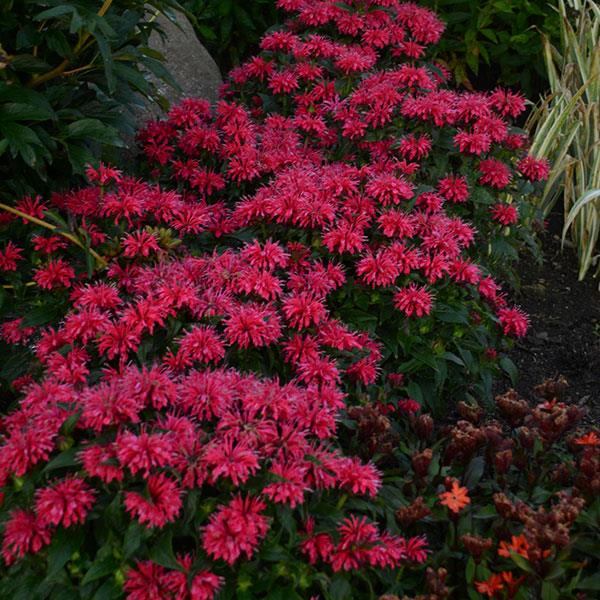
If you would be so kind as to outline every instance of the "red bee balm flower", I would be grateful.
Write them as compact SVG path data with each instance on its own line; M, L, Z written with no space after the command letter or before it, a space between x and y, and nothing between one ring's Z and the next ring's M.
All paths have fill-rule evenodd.
M517 207L511 204L498 203L491 208L491 213L494 220L505 226L508 226L518 222L519 216Z
M61 524L65 527L84 522L88 512L94 503L96 492L89 487L81 478L73 477L62 481L50 487L36 491L35 511L41 525L57 525Z
M550 171L550 162L546 159L537 159L531 156L527 156L521 160L518 165L518 170L526 177L532 181L538 181L547 179Z
M235 563L242 553L246 554L247 558L251 558L259 542L266 534L269 528L267 518L260 513L267 507L263 502L249 496L245 498L238 494L230 503L211 515L210 522L204 530L203 545L206 552L215 559L221 558L231 565Z
M498 317L503 329L504 334L508 335L512 334L518 337L522 337L526 335L529 324L529 320L526 314L520 309L515 307L513 308L501 308L498 312Z
M150 527L163 527L166 523L174 521L179 513L182 505L181 492L176 482L162 473L157 475L150 475L147 480L147 490L149 499L136 492L125 492L125 507L130 514L138 519L140 523L146 524Z
M481 174L479 181L482 184L486 184L498 189L503 189L508 185L511 179L511 172L508 166L501 162L495 159L487 159L482 161L479 166L479 170Z
M50 290L61 286L70 287L72 281L75 277L75 273L72 267L66 263L63 259L58 259L54 260L50 260L47 265L36 270L34 274L33 279L41 288Z
M408 287L400 290L394 295L394 303L395 307L402 311L408 317L416 316L420 318L431 313L432 307L432 295L423 287L419 287L416 283L411 283Z
M18 559L23 557L28 553L37 553L44 546L50 543L51 537L51 531L46 525L42 524L38 518L32 513L24 510L16 510L11 513L8 521L5 526L4 537L2 545L2 555L6 564L11 565Z

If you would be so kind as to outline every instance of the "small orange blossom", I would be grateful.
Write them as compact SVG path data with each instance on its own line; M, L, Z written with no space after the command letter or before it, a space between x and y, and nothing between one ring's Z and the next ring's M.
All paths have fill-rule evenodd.
M575 444L586 446L600 446L600 438L595 432L591 431L585 435L580 437L575 440Z
M447 506L453 513L458 513L470 503L470 499L468 495L468 489L459 485L458 480L454 479L450 490L439 494L440 502L441 504Z
M490 598L503 589L502 577L498 574L492 574L487 580L480 582L475 582L476 589L479 593L487 595Z

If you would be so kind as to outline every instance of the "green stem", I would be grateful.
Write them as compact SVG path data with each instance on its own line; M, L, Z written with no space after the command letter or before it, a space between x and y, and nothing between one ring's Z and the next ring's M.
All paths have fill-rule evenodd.
M25 220L50 230L62 236L87 252L96 259L97 265L100 268L104 268L107 264L105 258L101 256L91 248L86 247L81 241L81 240L71 233L58 230L57 226L49 223L32 215L30 215L20 210L0 202L0 209L20 217Z

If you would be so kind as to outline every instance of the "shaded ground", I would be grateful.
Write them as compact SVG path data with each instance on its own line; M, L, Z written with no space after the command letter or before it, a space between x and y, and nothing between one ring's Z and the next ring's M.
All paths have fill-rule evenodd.
M523 395L529 396L533 387L548 378L563 374L571 384L566 398L575 403L583 403L590 408L589 420L600 423L600 292L598 288L599 281L590 277L581 283L577 279L577 261L574 251L567 249L561 252L559 235L560 227L553 225L543 240L544 264L539 268L532 259L524 259L520 267L521 289L515 296L515 301L530 315L531 323L529 334L524 340L519 341L510 355L518 368L520 376L516 389Z

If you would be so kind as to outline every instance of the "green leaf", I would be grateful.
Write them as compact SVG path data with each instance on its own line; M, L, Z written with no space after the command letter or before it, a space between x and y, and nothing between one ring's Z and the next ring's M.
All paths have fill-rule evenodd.
M465 472L464 479L464 485L471 491L477 486L483 475L485 467L485 456L475 456L470 462Z
M545 580L542 585L541 594L541 600L559 600L560 596L559 590L551 583Z
M178 570L182 570L181 564L176 560L172 546L172 531L167 531L160 536L155 542L151 542L149 556L151 560L160 565L170 569Z
M77 457L77 453L79 450L79 448L72 447L67 450L62 452L49 462L45 467L42 472L45 473L61 468L74 466L79 464Z
M440 320L444 322L451 323L468 324L469 321L468 316L468 311L466 307L455 308L447 305L439 305L435 311L435 316Z
M29 309L25 314L23 318L22 327L36 327L42 325L48 324L57 320L63 315L63 309L55 304L48 304Z
M89 118L85 118L69 124L64 131L65 139L71 139L86 140L91 139L99 141L104 141L110 144L117 134L115 130L98 119Z
M474 578L476 566L472 556L471 556L467 562L466 569L465 574L466 572L466 580L468 584L472 584Z
M54 111L45 106L37 106L26 103L10 102L0 105L0 120L13 121L21 121L25 120L36 121L42 121L52 119L55 115Z
M291 587L276 587L278 588L271 589L265 597L265 600L302 600L302 596L298 595L298 593Z
M113 573L120 567L119 563L115 557L112 554L107 556L100 558L94 562L90 568L86 573L80 585L83 586Z
M33 19L35 21L39 21L48 20L60 16L68 14L73 13L75 9L72 5L66 4L64 5L58 6L41 12L34 16Z
M132 521L125 534L123 542L123 553L125 560L130 559L135 553L141 545L143 538L143 532L142 527L139 523Z
M8 122L0 121L0 132L8 141L13 156L20 154L24 161L30 166L34 166L36 162L36 155L32 146L44 146L37 135L31 128L12 122Z
M339 574L333 578L329 587L329 597L333 600L349 600L353 597L352 588L350 584L344 576Z
M84 538L84 529L81 527L72 527L67 529L61 528L54 534L50 548L48 552L48 568L46 580L50 580L54 578L69 560L73 554L80 548Z
M507 373L511 380L511 382L514 386L516 384L518 377L518 371L516 366L512 360L505 356L500 359L499 363L502 369Z
M533 569L527 560L522 556L510 550L510 556L514 563L521 569L529 573L534 573Z
M115 93L116 89L115 64L114 65L113 55L109 43L103 34L94 32L93 34L95 38L102 57L104 67L104 71L107 83L108 90L111 95Z
M575 587L576 589L587 590L600 591L600 573L596 573L596 574L589 576L578 582Z

